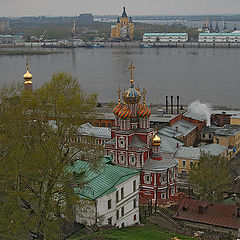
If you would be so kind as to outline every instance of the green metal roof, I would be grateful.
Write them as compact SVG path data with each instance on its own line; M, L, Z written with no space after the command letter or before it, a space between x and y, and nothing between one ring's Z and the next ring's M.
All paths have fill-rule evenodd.
M93 170L90 163L86 161L82 161L80 160L70 167L69 170L76 173L85 172L85 177L86 175L85 181L87 181L87 186L82 189L75 188L75 192L80 198L91 199L93 200L110 193L116 191L116 186L138 174L139 171L111 164L108 157L104 157L103 159L101 168L97 171Z
M240 36L240 33L199 33L199 36Z
M189 34L185 33L144 33L144 36L186 36Z

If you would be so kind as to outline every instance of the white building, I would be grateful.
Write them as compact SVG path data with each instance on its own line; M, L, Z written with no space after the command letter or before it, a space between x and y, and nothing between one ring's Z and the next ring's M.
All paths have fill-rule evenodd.
M91 169L90 163L83 161L78 161L71 167L71 171L77 175L81 171L86 170L86 180L88 183L84 189L75 189L76 194L79 196L81 203L76 209L75 221L87 225L97 224L98 226L111 225L118 227L130 226L139 223L139 183L140 185L139 172L136 170L122 167L111 164L110 158L106 157L103 160L103 165L100 172L96 172Z
M93 138L95 144L98 145L103 145L105 142L110 140L111 138L111 132L110 128L106 127L97 127L93 126L89 123L84 123L86 124L82 124L80 128L79 127L75 135L71 140L72 143L76 142L87 143L89 140L89 138Z
M144 33L143 38L143 42L156 43L183 43L188 41L188 34L186 33Z
M240 33L236 32L232 32L234 33L200 33L199 35L198 42L201 43L239 43L240 41Z
M0 44L19 44L24 42L23 37L20 35L0 35Z

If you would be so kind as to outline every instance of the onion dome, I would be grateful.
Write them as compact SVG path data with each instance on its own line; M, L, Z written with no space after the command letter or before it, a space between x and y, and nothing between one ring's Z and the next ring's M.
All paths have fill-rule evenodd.
M122 119L126 119L131 117L131 112L125 104L124 106L120 111L119 110L118 117Z
M118 105L113 109L113 113L116 115L118 115L118 114L123 107L122 106L119 102Z
M123 98L126 103L129 104L134 104L139 103L140 99L141 99L141 95L139 91L136 89L135 89L133 84L131 84L130 88L126 90L123 94Z
M27 69L27 71L23 76L23 77L27 82L27 80L31 80L32 79L32 75Z
M162 139L158 136L157 135L156 133L154 137L152 140L152 144L155 146L160 146L161 140Z
M25 84L30 83L32 83L31 79L32 81L32 75L29 71L28 61L27 59L26 66L27 70L25 74L24 73L23 77L25 81Z
M148 108L144 105L141 109L138 110L138 117L143 118L148 118L150 115L150 109Z
M141 99L141 95L139 91L134 87L133 74L133 69L135 69L135 68L132 63L132 62L131 60L131 65L128 69L131 71L130 88L126 90L123 94L123 98L125 102L125 103L130 104L135 104L139 103L140 99Z
M143 118L147 118L150 116L150 112L151 113L149 108L147 108L145 104L146 104L146 101L145 96L146 92L144 88L143 91L143 107L140 103L139 105L139 109L137 115L138 113L138 117Z

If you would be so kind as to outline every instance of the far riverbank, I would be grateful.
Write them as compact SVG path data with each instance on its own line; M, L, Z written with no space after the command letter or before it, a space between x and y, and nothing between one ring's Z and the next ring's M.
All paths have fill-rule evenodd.
M33 50L26 50L28 49L24 50L18 49L19 50L14 50L10 49L12 50L6 49L8 50L1 50L0 48L0 56L17 56L21 55L19 56L28 55L45 55L56 54L60 54L64 52L56 51L49 51Z
M145 43L141 41L134 41L130 42L102 42L98 43L94 42L91 44L95 46L100 46L110 48L140 48L138 47L147 48L240 48L240 43L200 43L196 42L176 43ZM29 48L42 47L43 43L40 42L36 43L26 43L28 42L17 45L9 45L0 44L0 49L3 48L20 48L27 47ZM52 52L48 54L54 54L55 52ZM90 45L86 45L87 48Z

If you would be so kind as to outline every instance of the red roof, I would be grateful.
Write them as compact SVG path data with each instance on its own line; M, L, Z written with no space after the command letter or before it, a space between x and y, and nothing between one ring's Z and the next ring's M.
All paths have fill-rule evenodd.
M173 217L180 220L184 220L201 223L217 226L222 227L234 229L239 229L240 227L240 215L238 218L237 216L237 212L239 207L235 205L226 205L214 203L213 204L197 200L195 200L187 198L183 198L180 202L179 207L176 213L175 213ZM240 213L240 208L239 210L239 215Z

